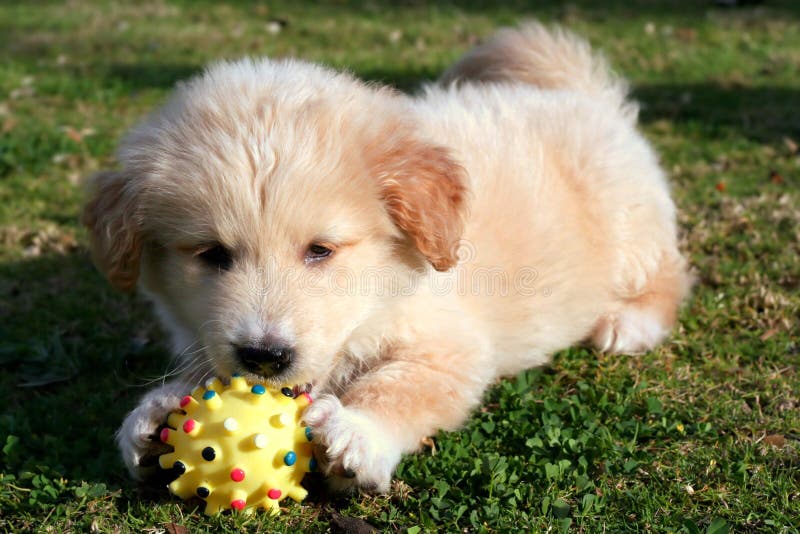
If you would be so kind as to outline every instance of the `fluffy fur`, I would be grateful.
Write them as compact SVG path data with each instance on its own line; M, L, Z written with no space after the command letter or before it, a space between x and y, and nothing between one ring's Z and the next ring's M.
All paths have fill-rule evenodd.
M439 82L411 97L302 61L248 60L218 63L177 89L170 101L127 135L119 152L120 169L96 175L85 214L97 266L121 289L137 286L152 300L183 362L181 376L149 393L124 421L117 438L126 464L136 477L145 474L141 461L172 402L210 375L244 371L234 347L278 339L295 349L291 365L277 376L246 375L273 384L312 384L317 399L304 416L319 438L333 486L386 491L399 458L437 430L459 428L494 379L547 363L550 353L590 338L602 351L637 352L651 348L668 334L689 284L684 260L677 249L675 211L657 156L635 128L636 106L627 100L626 86L582 40L566 32L531 24L516 30L504 30L462 58ZM204 251L221 244L230 252L230 263L214 267L202 259ZM308 261L311 244L321 244L335 252L324 260Z

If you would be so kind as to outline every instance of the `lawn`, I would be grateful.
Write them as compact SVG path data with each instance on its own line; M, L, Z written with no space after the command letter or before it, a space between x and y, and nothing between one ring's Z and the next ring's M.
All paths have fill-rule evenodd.
M788 0L725 9L703 0L672 2L651 0L490 2L229 2L130 2L44 1L0 3L0 446L0 531L95 532L345 531L372 526L381 531L507 531L800 532L800 67L800 3ZM194 503L179 503L158 487L137 487L126 477L112 438L126 410L171 367L164 334L141 298L114 292L90 264L79 218L84 177L111 165L118 136L167 96L174 83L195 73L208 61L245 55L296 56L352 70L360 76L410 90L435 76L466 48L496 27L532 17L559 22L589 37L632 82L635 96L642 102L642 129L659 151L674 185L684 248L697 272L697 285L671 341L641 357L605 355L581 347L556 354L552 365L496 384L463 431L434 436L435 447L403 460L390 496L331 499L317 489L303 505L287 504L280 517L225 515L207 518Z

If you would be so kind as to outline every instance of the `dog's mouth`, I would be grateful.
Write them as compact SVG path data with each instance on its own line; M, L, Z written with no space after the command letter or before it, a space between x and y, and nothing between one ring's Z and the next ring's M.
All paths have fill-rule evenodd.
M293 379L293 374L288 368L285 372L277 373L262 373L256 372L242 368L236 368L231 374L242 376L250 383L260 383L272 387L282 388L285 387L294 387L299 383L303 383L306 381Z
M295 396L302 393L309 393L313 386L313 380L309 380L307 377L299 376L295 371L295 365L288 365L277 371L272 367L262 372L253 369L249 369L244 366L236 366L232 374L237 374L244 377L247 381L253 384L258 383L274 388L281 389L290 388L295 392Z
M298 382L290 379L288 375L284 378L277 376L266 376L256 373L240 370L236 370L231 373L227 372L220 372L220 377L223 382L227 382L230 376L241 376L251 384L262 384L272 388L283 390L290 389L295 397L304 393L310 393L313 388L313 383L305 381Z

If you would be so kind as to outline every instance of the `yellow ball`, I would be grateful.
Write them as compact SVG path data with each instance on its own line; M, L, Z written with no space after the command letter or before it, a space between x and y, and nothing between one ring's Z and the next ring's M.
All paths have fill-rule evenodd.
M312 455L311 430L300 425L303 409L311 403L310 397L304 393L295 398L288 388L276 391L259 384L250 386L243 377L233 377L227 387L218 379L211 379L204 388L198 388L181 401L181 411L172 412L160 438L175 450L159 457L160 466L179 475L169 486L170 491L182 499L198 496L206 501L206 514L215 514L224 509L251 511L261 507L277 514L280 500L287 496L298 502L302 501L308 492L299 484L306 473L315 469L316 463Z

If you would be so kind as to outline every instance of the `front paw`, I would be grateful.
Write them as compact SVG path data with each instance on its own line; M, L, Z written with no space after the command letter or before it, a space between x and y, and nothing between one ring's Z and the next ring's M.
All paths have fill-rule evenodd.
M124 463L133 478L140 481L159 475L158 457L162 454L172 451L170 447L159 440L159 429L165 424L168 414L179 406L177 397L168 396L156 402L143 402L135 409L127 415L116 435L116 439Z
M358 487L366 491L382 493L388 492L392 474L401 456L400 450L387 435L381 424L374 420L371 415L356 409L344 407L338 399L331 395L323 395L305 410L303 418L312 429L315 443L324 451L324 458L319 459L323 470L329 477L329 483L333 489L342 491Z

